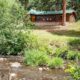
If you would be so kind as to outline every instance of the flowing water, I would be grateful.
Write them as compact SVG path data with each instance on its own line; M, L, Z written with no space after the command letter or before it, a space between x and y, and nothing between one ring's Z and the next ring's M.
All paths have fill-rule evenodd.
M46 69L44 69L39 67L35 67L25 66L23 63L23 59L20 57L8 57L4 58L0 58L0 80L68 80L66 79L70 76L66 73L65 73L63 69L52 69L52 70L44 68Z

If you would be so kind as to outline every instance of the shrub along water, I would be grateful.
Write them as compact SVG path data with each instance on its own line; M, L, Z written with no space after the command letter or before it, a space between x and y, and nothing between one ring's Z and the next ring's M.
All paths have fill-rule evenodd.
M80 80L80 66L76 65L69 65L68 69L66 69L66 72L70 73L70 75L72 78L72 80Z
M76 51L73 51L69 50L67 55L67 59L72 60L76 60L76 59L78 55Z
M48 64L49 67L52 68L62 68L63 67L63 63L64 63L63 59L58 57L53 57L53 59L50 59L50 60Z
M47 65L49 60L49 57L45 52L35 49L31 50L26 50L25 53L25 62L27 65L38 66L43 66Z
M56 48L54 56L56 57L60 57L66 59L66 56L68 51L68 47L62 47L60 48Z
M22 7L18 0L0 0L0 46L1 44L0 49L0 54L5 55L18 55L16 54L20 53L20 55L25 47L25 41L26 41L24 37L27 37L23 34L22 30L24 30L27 26L28 28L28 24L30 26L28 23L28 22L26 22L27 24L26 25L24 21L25 19L25 15L23 14L27 14L26 13L24 9L24 7ZM30 34L28 33L27 33L28 35Z
M33 49L31 50L27 50L25 51L25 55L23 56L25 56L24 60L27 65L36 66L49 66L51 68L62 68L63 66L64 61L63 60L62 58L56 57L51 58L48 54L47 56L47 53L44 52L37 49Z
M55 49L54 54L53 52L54 48L53 50L49 45L42 44L44 43L40 41L42 40L38 39L39 38L31 33L30 35L27 35L26 42L27 42L27 46L25 50L25 57L24 55L25 59L25 63L28 65L36 65L37 66L41 65L45 66L43 65L48 66L51 68L59 68L63 67L63 62L64 64L63 58L65 60L69 59L67 60L75 60L80 59L80 52L72 49L73 48L63 47L59 47Z

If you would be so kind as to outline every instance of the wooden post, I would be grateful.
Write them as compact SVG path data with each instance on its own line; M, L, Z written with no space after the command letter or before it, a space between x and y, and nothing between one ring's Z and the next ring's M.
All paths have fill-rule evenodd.
M66 0L62 0L63 6L63 10L62 21L62 25L65 26L66 24Z

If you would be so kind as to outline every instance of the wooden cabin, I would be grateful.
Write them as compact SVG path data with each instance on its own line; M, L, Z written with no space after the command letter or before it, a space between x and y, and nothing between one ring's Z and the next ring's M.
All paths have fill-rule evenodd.
M39 11L31 9L29 12L31 19L32 22L62 22L62 18L63 12L62 10L58 11ZM76 18L76 12L73 10L66 10L66 21L69 22L75 22Z

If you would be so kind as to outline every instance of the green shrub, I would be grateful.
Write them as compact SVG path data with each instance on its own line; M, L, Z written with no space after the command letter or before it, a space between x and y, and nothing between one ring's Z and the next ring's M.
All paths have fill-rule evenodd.
M56 57L55 57L49 61L48 66L51 68L61 68L62 67L64 62L62 58Z
M14 0L13 1L11 0L0 0L0 12L1 10L0 17L0 31L6 29L4 28L10 29L14 29L20 27L21 25L25 25L24 24L23 20L25 11L24 9L18 1Z
M69 68L65 71L68 72L69 72L72 78L72 80L80 80L80 67L76 65L69 65Z
M38 48L38 40L37 36L33 35L29 30L29 32L25 32L24 36L25 35L24 39L25 37L26 43L26 48L29 49L33 49Z
M40 41L39 46L39 50L46 52L48 55L51 55L53 51L53 49L50 45L49 47L49 44L44 44L46 43L42 44L44 43Z
M78 52L78 58L80 61L80 52Z
M61 48L57 48L54 55L57 57L66 58L67 52L68 52L68 48L67 47L63 47Z
M36 66L42 66L47 65L47 64L49 57L48 56L45 52L35 49L31 50L26 50L25 53L25 57L24 55L25 59L24 60L27 65Z
M69 42L70 48L72 49L76 49L80 51L80 39L71 39Z
M76 51L73 51L69 50L67 54L67 59L71 60L75 60L76 59L78 55Z
M22 38L21 34L20 33L19 35L20 31L18 31L18 27L24 27L24 23L23 20L24 16L23 16L25 11L24 10L24 9L20 4L18 1L14 0L13 1L11 0L0 0L0 12L1 10L0 17L0 46L1 44L0 49L0 54L5 54L3 55L10 54L14 54L14 55L22 51L23 47L23 41L21 40Z
M24 49L27 47L28 42L26 42L26 38L27 39L29 38L25 35L29 35L31 33L29 32L30 33L26 32L27 33L19 32L15 32L15 34L13 33L9 34L11 33L6 31L5 30L4 35L3 34L0 38L0 43L1 47L0 45L0 51L1 53L0 54L5 55L18 55L19 53L19 55L23 54Z
M17 55L18 53L21 54L25 48L28 43L28 41L26 44L26 41L27 37L29 41L29 39L27 35L31 34L28 32L29 33L25 33L23 34L24 31L21 30L25 30L25 28L29 26L29 24L27 21L25 25L25 23L24 19L25 21L25 14L26 12L19 2L18 0L17 1L15 0L0 0L0 12L1 10L0 17L0 46L1 44L0 49L0 54L5 55ZM26 18L27 20L27 17Z

